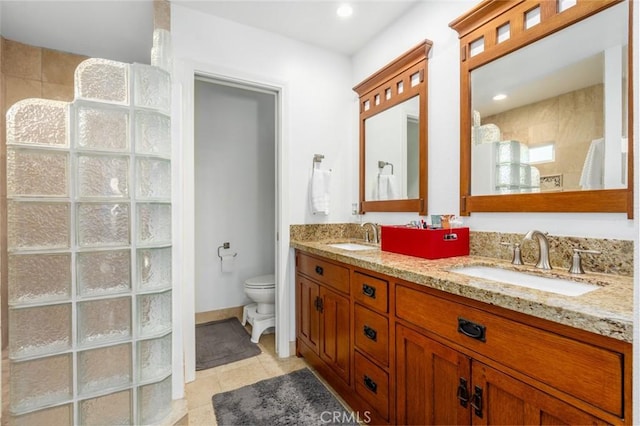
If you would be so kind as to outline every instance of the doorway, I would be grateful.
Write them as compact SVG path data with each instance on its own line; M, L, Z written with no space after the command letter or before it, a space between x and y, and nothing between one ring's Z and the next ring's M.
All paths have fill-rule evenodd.
M277 117L278 93L268 89L210 77L196 76L194 84L194 224L195 228L194 249L194 294L196 317L234 316L252 301L244 294L244 282L249 278L275 273L277 282L277 176Z

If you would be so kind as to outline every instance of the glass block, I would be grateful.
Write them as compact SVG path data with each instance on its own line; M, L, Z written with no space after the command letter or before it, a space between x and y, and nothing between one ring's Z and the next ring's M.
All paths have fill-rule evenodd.
M138 390L138 398L140 421L141 424L152 424L156 423L167 415L171 409L171 375L161 382L139 387Z
M6 144L30 144L51 146L65 148L69 146L69 134L68 130L69 114L69 104L64 102L40 99L26 99L16 103L7 111L6 118Z
M69 167L69 153L49 150L25 149L7 147L7 196L53 197L68 197Z
M137 204L137 226L138 242L144 244L171 243L171 204L150 203L148 204Z
M148 65L140 64L133 64L134 76L134 106L151 108L166 112L170 112L171 88L170 74L159 68Z
M51 408L44 409L18 416L12 416L9 422L10 425L15 426L53 425L60 426L73 426L73 407L70 403L65 405L58 406Z
M139 329L141 335L148 336L169 331L171 328L171 304L172 299L171 291L163 292L164 293L137 295L138 305Z
M65 300L71 297L71 256L68 252L59 254L13 254L8 256L8 281L9 303L11 305Z
M171 32L163 29L158 28L153 31L153 46L151 52L151 65L156 66L170 73L172 69L172 53Z
M78 197L88 197L122 198L128 197L129 191L129 158L120 156L78 155L77 160L78 186Z
M131 302L129 297L123 297L119 298L93 301L89 301L78 303L78 338L80 343L84 345L94 344L118 340L127 338L131 336Z
M78 358L77 375L79 394L86 395L92 393L131 384L132 369L132 359L131 344L125 344L83 351L78 353Z
M496 166L496 173L497 171L496 182L496 186L513 186L518 187L523 186L529 186L531 182L531 166L526 164L504 164Z
M169 117L162 114L145 111L136 111L135 116L135 148L137 153L162 155L167 156L171 156L171 121Z
M496 163L529 163L529 151L528 146L516 141L501 141L496 143Z
M47 249L70 248L70 204L63 202L23 202L10 200L7 205L8 225L8 250L35 249Z
M77 254L76 269L77 267L77 284L78 294L82 296L95 296L126 292L130 290L131 286L131 254L130 250L117 250L113 251L83 252Z
M158 339L144 340L138 342L138 348L137 352L139 361L138 362L140 381L147 381L164 377L170 373L172 367L171 363L172 347L172 335L169 334Z
M77 108L77 130L76 145L81 148L100 150L117 151L127 151L130 145L129 124L129 110L112 108L97 108L79 105Z
M61 304L17 309L13 308L9 309L9 353L12 358L49 354L66 350L71 348L71 304Z
M130 219L129 204L125 203L79 203L77 211L77 232L78 244L83 247L99 246L130 245Z
M95 398L80 401L79 408L80 424L84 426L125 425L135 424L132 420L132 399L131 390L127 390Z
M470 56L472 57L483 52L484 50L484 37L475 40L470 43Z
M63 402L72 398L72 357L69 353L55 356L20 362L10 362L10 405L11 411L16 412L31 410L51 404ZM53 424L49 422L45 424Z
M171 196L171 162L167 160L148 158L136 158L136 197L143 199L163 199L170 200Z
M137 266L138 277L137 284L139 289L143 291L148 290L165 289L171 287L172 271L172 252L170 246L165 248L159 248L139 249L137 252L137 258L138 268Z
M128 104L128 75L129 65L104 59L90 58L79 64L75 71L75 98L93 99L108 102L123 104Z

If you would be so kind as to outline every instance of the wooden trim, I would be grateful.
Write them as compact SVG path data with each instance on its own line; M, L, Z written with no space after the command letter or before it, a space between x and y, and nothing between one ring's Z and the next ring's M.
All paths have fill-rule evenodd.
M558 31L625 0L578 0L578 4L558 14L555 0L486 0L448 25L459 33L461 52L460 71L460 106L461 110L460 129L460 215L467 216L474 212L613 212L626 213L628 219L633 219L633 136L633 77L628 79L628 138L627 189L588 191L571 191L556 193L510 194L473 196L471 192L471 98L470 74L472 70ZM628 75L633 76L633 1L629 1ZM539 6L541 11L541 22L532 28L524 29L524 12ZM508 21L510 25L510 39L497 44L496 30ZM484 38L484 51L469 57L469 45L478 38Z
M359 137L360 158L359 163L359 187L360 213L373 212L417 212L421 215L427 215L427 171L428 163L427 146L427 85L428 81L427 72L428 55L433 43L429 40L425 40L397 58L353 88L359 96L359 112L360 116ZM365 156L365 120L379 113L415 96L419 96L419 199L372 201L366 201ZM411 87L411 76L419 74L419 83ZM403 93L398 93L398 82L403 84ZM386 95L388 89L392 95L388 100ZM368 108L363 107L368 102Z

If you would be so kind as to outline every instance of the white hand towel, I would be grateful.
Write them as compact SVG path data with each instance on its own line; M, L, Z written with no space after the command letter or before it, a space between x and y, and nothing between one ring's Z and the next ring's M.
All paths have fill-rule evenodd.
M592 141L586 156L579 184L584 189L603 189L604 167L604 139L597 139Z
M330 199L330 183L331 171L329 170L314 169L313 172L310 184L310 205L312 213L314 214L329 215Z
M377 200L391 200L400 198L398 187L397 178L395 175L378 175L377 184Z

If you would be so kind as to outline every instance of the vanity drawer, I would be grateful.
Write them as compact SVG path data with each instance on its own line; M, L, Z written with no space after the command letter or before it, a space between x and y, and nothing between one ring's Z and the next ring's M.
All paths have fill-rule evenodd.
M352 284L352 291L355 300L367 306L384 313L388 312L388 281L366 275L359 272L354 272Z
M369 355L384 366L388 366L389 356L389 332L388 319L384 316L374 312L367 308L355 303L355 317L354 321L355 333L355 343L356 347Z
M386 420L389 420L389 377L387 373L356 351L354 359L355 367L355 389L357 394L370 404L371 408L375 410L378 414Z
M342 292L349 294L349 269L345 267L302 253L298 253L297 260L297 271L324 284L326 284Z
M624 378L623 374L624 354L570 338L478 309L435 296L407 286L396 285L396 312L398 317L503 364L539 381L618 416L623 417L623 401Z

